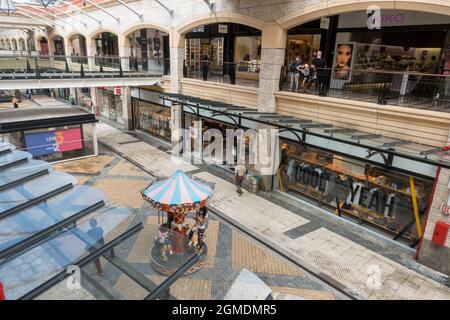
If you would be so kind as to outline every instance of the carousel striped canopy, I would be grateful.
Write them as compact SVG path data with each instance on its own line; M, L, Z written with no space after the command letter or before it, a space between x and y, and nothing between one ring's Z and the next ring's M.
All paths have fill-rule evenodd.
M206 183L202 183L188 176L183 171L178 169L172 176L164 180L158 181L148 186L142 193L145 198L150 201L164 206L179 206L195 204L206 201L213 193L213 187Z

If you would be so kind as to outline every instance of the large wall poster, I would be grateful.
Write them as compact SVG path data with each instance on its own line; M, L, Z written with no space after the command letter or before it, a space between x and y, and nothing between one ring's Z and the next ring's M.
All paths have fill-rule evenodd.
M81 135L81 131L78 127L73 129L60 130L36 133L28 134L25 135L25 140L27 151L34 156L38 156L49 155L58 152L64 152L81 149L83 148L82 140Z

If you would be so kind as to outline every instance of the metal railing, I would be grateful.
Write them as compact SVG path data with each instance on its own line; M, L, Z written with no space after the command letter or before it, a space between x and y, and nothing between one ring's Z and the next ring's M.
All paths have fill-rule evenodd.
M281 70L280 91L287 91L311 94L319 94L319 89L322 85L327 96L385 104L450 112L450 76L412 72L391 72L371 70L359 70L355 69L339 70L327 68L314 70L309 68L309 72L296 72L285 66Z
M59 55L13 55L0 55L0 80L28 79L83 78L124 77L159 77L170 73L170 60L161 58L159 62L152 59L140 59L133 57L105 56L85 56L73 55L69 56Z
M224 83L235 85L240 85L258 87L259 85L260 64L249 61L243 61L236 63L227 62L219 63L213 61L201 60L184 60L183 75L186 78L198 79L206 81L210 81Z

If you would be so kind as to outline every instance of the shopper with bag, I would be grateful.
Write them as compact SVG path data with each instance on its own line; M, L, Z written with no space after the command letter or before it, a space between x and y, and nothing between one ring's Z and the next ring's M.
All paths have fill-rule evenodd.
M237 165L235 168L235 184L237 188L237 190L236 190L239 196L241 196L243 193L242 188L242 184L244 180L246 172L246 167L243 165Z

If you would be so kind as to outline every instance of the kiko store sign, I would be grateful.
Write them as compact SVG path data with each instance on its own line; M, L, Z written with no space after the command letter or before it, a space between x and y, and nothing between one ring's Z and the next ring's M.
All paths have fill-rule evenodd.
M381 28L384 27L426 25L447 24L449 23L448 16L433 14L424 12L420 12L400 10L381 10L380 20ZM367 28L367 13L363 10L358 12L353 12L342 14L339 17L338 29L353 28Z

